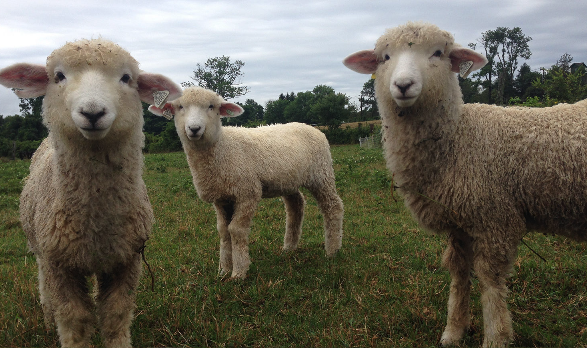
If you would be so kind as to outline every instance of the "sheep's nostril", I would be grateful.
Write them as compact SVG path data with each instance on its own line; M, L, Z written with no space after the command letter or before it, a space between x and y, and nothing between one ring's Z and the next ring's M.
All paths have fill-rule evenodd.
M198 131L202 128L198 126L196 127L189 127L190 132L194 135L198 133Z
M412 83L409 83L401 85L396 84L396 85L402 94L403 95L405 95L408 89L411 87Z
M80 113L89 120L92 125L96 125L94 124L102 117L106 114L105 110L102 110L98 112L91 112L81 111Z

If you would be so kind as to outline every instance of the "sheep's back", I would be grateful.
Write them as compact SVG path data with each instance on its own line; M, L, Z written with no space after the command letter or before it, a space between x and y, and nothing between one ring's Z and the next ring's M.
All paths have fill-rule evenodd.
M266 126L256 128L224 127L221 141L217 144L214 154L215 165L208 169L205 163L194 164L198 173L195 175L206 180L195 180L197 191L204 200L214 200L220 195L236 196L242 194L257 194L260 190L263 197L271 197L294 193L302 186L311 186L327 177L334 177L328 141L322 132L308 125L297 123ZM203 172L213 172L214 179L208 176ZM226 192L211 192L219 189Z
M494 212L499 212L503 219L512 214L523 220L529 229L560 234L579 239L587 239L587 176L585 170L587 159L587 100L572 105L564 104L548 108L526 108L512 107L506 108L479 104L465 105L455 141L456 165L460 170L453 179L461 188L463 195L459 207L476 204ZM473 207L477 211L483 210L478 207Z

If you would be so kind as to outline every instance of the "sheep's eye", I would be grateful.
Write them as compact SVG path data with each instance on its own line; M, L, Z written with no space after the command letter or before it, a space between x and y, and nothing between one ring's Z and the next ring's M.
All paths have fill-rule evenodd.
M214 109L214 105L212 104L210 104L209 107L209 109Z
M442 52L441 50L437 50L433 55L435 57L441 57L442 53Z
M129 82L131 78L129 74L124 74L120 80L122 82L126 84L129 83Z
M181 105L179 105L179 109L183 109L183 106Z
M387 53L384 58L385 58L386 61L390 59L390 57Z
M59 83L59 82L64 80L66 79L65 75L61 72L60 71L55 74L55 83Z

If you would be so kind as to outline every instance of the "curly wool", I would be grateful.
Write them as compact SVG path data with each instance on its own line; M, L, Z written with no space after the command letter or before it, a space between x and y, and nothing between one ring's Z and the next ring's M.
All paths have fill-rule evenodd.
M146 188L142 179L143 158L142 149L144 142L142 108L138 94L119 96L116 101L119 113L109 132L103 139L90 141L84 138L73 123L71 113L66 106L69 90L49 81L43 104L43 119L50 131L48 138L44 140L32 158L30 172L20 198L20 211L21 221L31 249L35 254L39 268L39 287L46 325L56 322L62 346L73 347L88 345L97 320L107 347L130 347L130 324L134 308L135 290L141 274L140 251L149 236L154 219ZM64 45L49 56L47 69L50 80L56 67L67 69L70 73L94 67L105 74L120 69L122 63L130 67L132 73L138 75L138 64L128 53L116 45L100 40L84 40ZM98 285L96 303L90 299L84 277L96 275Z
M325 248L328 256L332 256L342 245L343 204L337 193L329 145L323 133L310 126L298 123L264 126L256 128L222 127L219 114L210 115L206 123L206 129L200 140L192 140L187 137L185 128L186 116L176 113L175 124L186 154L197 192L200 198L207 202L214 202L217 214L219 234L221 238L220 265L221 273L232 272L232 277L244 278L250 263L248 252L248 238L251 222L259 202L263 198L282 196L286 207L286 233L284 239L284 250L296 248L300 237L305 201L298 188L305 187L314 195L324 216ZM183 96L172 103L176 109L181 105L184 110L193 105L199 106L203 110L213 106L215 111L225 101L212 91L196 88L185 89Z
M383 125L383 139L386 161L407 207L419 224L430 231L449 234L449 244L442 260L452 277L447 324L441 340L442 345L457 344L470 324L469 303L471 270L475 271L481 284L484 319L484 347L503 347L513 339L511 317L505 301L507 290L505 279L511 270L519 242L528 230L563 235L579 241L587 241L587 196L587 174L584 169L587 165L587 99L571 105L563 104L548 108L503 107L479 104L463 104L457 77L451 70L449 56L422 66L423 89L413 106L400 108L391 95L390 75L395 66L384 59L383 52L423 46L432 50L444 44L447 53L456 47L448 33L431 24L409 23L387 31L378 41L374 52L378 55L375 88Z

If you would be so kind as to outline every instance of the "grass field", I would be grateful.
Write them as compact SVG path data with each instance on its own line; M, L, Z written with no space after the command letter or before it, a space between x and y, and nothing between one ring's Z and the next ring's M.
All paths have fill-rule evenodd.
M392 195L390 180L380 150L350 146L332 147L339 192L345 204L344 240L341 252L333 259L326 258L323 249L322 218L313 199L306 191L307 205L302 238L298 250L284 254L281 249L285 223L284 207L280 199L267 199L259 206L251 232L251 267L245 281L218 279L218 239L213 207L199 200L193 187L184 153L146 155L145 179L157 221L145 254L155 276L154 292L146 267L138 292L136 318L131 329L134 347L436 347L445 324L450 275L440 265L446 237L426 234L417 227L399 199ZM524 241L545 258L546 263L522 244L509 286L512 292L508 302L513 315L516 347L587 347L587 246L557 237L529 234ZM37 287L37 271L34 256L27 252L26 241L18 219L18 203L23 179L28 173L28 161L0 162L0 347L58 347L57 332L45 330ZM473 280L472 330L463 342L464 347L478 347L482 341L482 322L477 281ZM100 347L100 339L97 334L93 342Z

